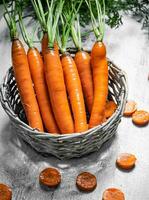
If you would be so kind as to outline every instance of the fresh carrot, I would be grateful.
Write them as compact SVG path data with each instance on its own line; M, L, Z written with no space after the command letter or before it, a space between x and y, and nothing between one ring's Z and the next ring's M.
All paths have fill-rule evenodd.
M60 50L62 54L61 59L61 61L63 69L65 81L66 86L70 102L74 121L75 132L82 132L87 130L88 128L86 116L85 105L84 101L82 88L80 79L76 65L73 58L71 56L67 51L67 47L66 49L68 39L70 32L72 23L75 16L73 12L76 5L75 3L73 4L70 3L72 8L72 11L69 10L69 13L65 12L64 10L63 15L61 18L62 29L62 33L58 38ZM82 3L82 1L81 0L78 9L79 9Z
M37 97L38 102L42 117L45 127L49 133L58 133L59 131L55 120L54 117L51 107L50 99L49 99L47 86L45 81L44 70L43 62L41 56L39 52L36 48L30 48L27 53L30 69L31 74L34 85L35 90Z
M74 119L75 127L75 132L82 132L87 130L88 128L86 117L86 114L84 101L83 94L82 90L81 83L77 69L76 65L73 59L70 55L71 54L63 54L61 60L64 73L65 80L66 86L70 100L71 105Z
M104 114L106 103L108 92L108 66L106 56L106 49L104 44L102 43L104 42L96 42L92 49L91 56L91 63L93 70L93 74L94 92L94 97L92 110L89 123L89 127L91 128L100 124L101 124L104 117Z
M90 56L87 52L83 51L78 51L76 54L74 59L77 66L77 67L79 74L81 82L84 95L87 106L89 113L91 113L93 101L93 87L92 74L90 64Z
M18 15L19 13L19 23L21 32L24 39L29 48L27 54L29 65L31 76L33 81L34 87L40 110L44 125L45 125L46 130L50 133L58 133L59 131L51 108L50 101L48 93L47 85L46 84L44 70L44 66L43 61L39 52L37 48L34 47L33 40L32 41L33 36L31 37L30 38L23 23L22 14L23 14L20 7L17 9L19 10Z
M43 131L43 126L41 117L38 105L33 87L31 76L29 69L29 66L26 53L22 44L20 40L18 39L14 39L12 42L12 60L15 77L19 91L21 99L29 124L32 128L35 128L39 130L39 131Z
M91 68L90 61L90 54L83 50L82 46L81 35L80 25L79 21L79 17L77 14L77 20L76 26L74 25L71 26L71 32L73 40L75 45L78 50L76 54L75 55L74 59L77 67L81 82L84 96L85 100L85 102L87 106L89 113L91 113L93 101L93 84Z
M44 53L45 70L46 80L50 97L52 107L55 118L61 133L65 134L74 132L74 127L73 120L72 118L68 100L67 98L67 94L65 85L63 72L61 63L59 55L58 55L54 49L55 36L56 32L57 24L63 8L64 0L60 0L59 2L52 2L50 6L48 6L48 11L47 24L49 24L48 29L47 27L48 33L48 47L45 54ZM53 8L54 8L56 7L57 13L52 13L54 12ZM49 23L49 20L52 21L52 23ZM53 33L51 36L51 32Z
M9 9L6 4L4 0L3 0L3 4L6 12L5 11L4 17L8 26L10 33L10 37L12 41L11 53L12 55L12 62L15 78L19 92L22 104L24 108L27 119L30 126L35 129L38 129L39 131L43 131L43 126L41 117L37 101L34 90L30 72L29 69L29 64L28 62L26 53L24 48L21 42L18 38L17 36L16 15L17 6L16 2L13 2L11 6L11 11L7 10Z
M72 118L71 114L67 97L66 89L64 79L62 67L59 56L57 54L54 50L55 49L51 50L49 49L44 56L45 64L45 70L46 78L50 96L52 106L55 117L58 125L60 129L61 133L73 133L74 131L74 127Z
M93 72L94 95L92 110L89 123L89 127L91 128L96 126L102 123L104 117L104 113L108 94L108 65L106 57L106 48L103 42L104 31L105 21L105 4L104 0L103 1L103 14L102 12L101 5L99 1L95 0L97 10L98 18L98 23L97 23L93 13L92 10L91 2L87 0L86 1L86 2L89 8L91 16L94 32L97 39L97 40L93 46L91 53L91 64ZM99 25L97 28L97 24Z

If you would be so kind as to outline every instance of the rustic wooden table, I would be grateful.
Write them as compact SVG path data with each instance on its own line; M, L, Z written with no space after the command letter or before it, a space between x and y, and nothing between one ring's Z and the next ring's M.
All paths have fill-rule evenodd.
M141 128L139 128L133 125L130 119L123 118L116 135L113 139L104 145L101 150L79 159L74 159L67 161L61 161L52 156L44 157L36 152L27 144L18 138L13 130L12 130L9 119L2 108L0 106L0 181L11 186L13 190L13 200L101 200L103 191L109 187L116 187L121 189L125 194L127 200L149 200L149 144L149 126ZM124 19L124 24L118 29L114 30L107 28L105 39L105 42L107 46L108 57L110 58L127 73L128 77L129 91L129 99L133 99L138 102L139 108L149 110L149 83L148 79L149 65L149 42L147 34L141 29L141 25L131 18L127 16ZM11 64L10 47L9 37L4 20L2 18L2 12L0 12L0 81ZM62 174L62 183L58 189L51 191L44 191L40 186L38 180L39 172L47 166L52 166L58 168ZM90 171L96 175L98 183L96 190L91 193L86 194L78 191L75 185L75 177L82 171ZM116 168L115 163L116 156L122 152L127 152L134 153L138 160L135 168L130 172L123 172ZM94 40L88 39L86 42L86 46L91 46Z

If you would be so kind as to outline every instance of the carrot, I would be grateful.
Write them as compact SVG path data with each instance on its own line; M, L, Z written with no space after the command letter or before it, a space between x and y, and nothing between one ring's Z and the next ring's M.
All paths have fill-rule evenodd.
M62 133L70 133L74 132L74 127L72 118L70 110L66 92L66 88L65 86L63 73L62 66L60 60L60 58L54 50L52 50L48 49L48 50L44 56L45 64L45 71L47 83L51 101L52 106L55 117L56 120L58 125L61 132Z
M40 130L38 131L43 131L43 125L38 105L34 90L30 72L29 69L29 64L28 62L26 53L24 48L21 42L17 37L16 15L16 10L18 10L18 4L14 1L10 8L8 8L5 2L5 0L3 0L3 4L6 12L5 11L4 17L8 26L10 34L10 37L12 41L11 53L12 57L12 62L15 78L19 92L22 104L24 108L25 112L28 122L31 127ZM11 11L8 10L10 9Z
M106 56L106 49L104 44L102 43L104 42L96 42L92 49L91 56L91 63L93 71L93 75L94 91L94 97L91 115L90 117L89 126L91 128L100 124L101 124L104 117L104 114L106 103L108 92L108 66Z
M31 75L29 70L29 66L26 53L22 44L20 40L18 39L14 39L12 42L12 60L15 77L19 91L21 99L29 124L32 128L35 128L39 130L39 131L43 131L43 126L41 117L38 105L32 83Z
M91 70L90 65L90 56L87 52L83 51L78 51L76 54L74 59L77 67L81 82L83 91L87 106L89 113L91 113L93 101L93 86Z
M149 113L147 111L141 110L137 110L139 111L134 112L132 116L132 119L133 123L139 126L144 126L148 124L149 122Z
M67 43L70 33L72 23L75 18L75 14L77 13L83 1L84 0L80 0L79 6L76 2L74 3L71 2L70 5L72 9L67 13L65 9L62 16L61 17L61 25L62 29L61 34L62 35L58 34L58 39L60 50L62 54L61 59L62 67L63 69L65 82L69 98L72 111L73 119L74 117L74 122L75 132L82 132L87 130L88 126L86 116L85 104L84 101L82 88L80 79L76 65L74 60L71 56L67 51ZM78 6L76 13L75 11L74 13L75 7L76 6Z
M125 198L124 194L120 189L114 188L109 188L105 190L102 197L102 200L125 200Z
M90 54L83 50L82 45L81 36L81 32L79 19L79 15L77 15L77 23L72 24L71 29L71 34L75 45L78 50L76 54L75 55L74 59L77 67L81 82L86 105L89 112L90 113L91 113L93 101L93 84L91 67L90 62Z
M124 112L124 116L128 116L126 117L131 116L132 116L133 113L137 110L137 106L136 102L132 101L127 101Z
M44 67L43 62L41 56L39 52L36 48L29 48L27 56L28 56L29 65L32 78L34 85L35 90L37 97L38 102L44 124L48 132L53 133L58 133L59 131L55 120L52 111L50 101L48 94L48 91L45 79L44 72Z
M18 15L19 13L19 23L23 38L29 48L27 54L29 65L31 76L34 84L34 88L36 93L36 95L41 113L41 114L46 130L51 133L58 133L59 131L51 109L50 101L48 93L47 85L46 84L44 70L44 66L42 58L37 48L34 47L32 39L33 37L30 38L23 23L21 8L19 6L18 11L19 9Z
M40 0L33 0L32 4L33 3L37 17L40 12L39 20L40 18L44 19L44 23L48 38L47 37L48 44L44 55L45 71L46 82L48 87L48 91L50 98L51 103L53 112L58 126L61 132L65 134L74 132L74 127L68 100L67 97L66 89L64 81L64 77L59 55L54 49L54 45L56 33L56 30L59 18L62 12L64 1L65 0L61 0L58 2L50 2L51 6L47 0L48 5L47 18L45 18L45 14ZM57 12L55 14L54 12L55 8ZM48 23L48 28L47 26Z
M113 101L108 101L106 104L105 112L104 116L105 114L105 118L108 118L112 116L115 111L117 107L116 103Z
M65 81L68 94L70 98L70 102L73 114L75 127L75 132L82 132L87 130L88 128L86 116L85 106L84 101L83 94L82 90L81 83L77 69L77 68L73 59L69 54L63 54L61 61L64 73Z
M42 43L42 54L44 58L44 55L48 47L48 34L46 31L43 35L42 41L41 45ZM59 48L57 43L55 40L54 45L54 49L57 54L59 54Z
M135 166L136 158L133 154L125 153L123 153L119 155L116 161L117 166L122 169L128 170L133 168Z
M93 78L94 92L94 96L92 110L89 122L89 127L91 128L96 126L102 123L104 116L105 109L108 93L108 65L106 57L106 48L103 42L104 33L105 21L105 4L104 0L103 1L101 6L100 2L97 0L95 0L95 3L97 11L98 19L97 17L97 22L93 12L91 2L86 0L86 2L90 11L93 29L97 40L93 46L91 53L91 64L93 72ZM100 7L103 6L103 9Z

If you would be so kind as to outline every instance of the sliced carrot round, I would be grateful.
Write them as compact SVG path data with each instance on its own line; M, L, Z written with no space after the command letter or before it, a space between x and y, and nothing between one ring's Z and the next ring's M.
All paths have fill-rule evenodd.
M12 198L12 191L10 187L1 183L0 184L0 200L11 200Z
M135 101L127 101L124 112L124 116L131 116L137 109L137 105Z
M97 182L96 177L92 174L88 172L83 172L77 176L76 183L77 186L80 190L85 191L87 192L92 191L96 188L97 184Z
M115 111L117 107L117 104L113 101L109 101L106 103L105 116L107 118L108 118L112 116Z
M134 124L141 126L147 125L149 121L149 113L147 111L139 110L140 111L136 111L132 116L132 120Z
M106 189L103 194L102 200L125 200L124 194L121 190L114 188L108 188L110 189Z
M133 168L135 165L136 159L135 155L127 153L123 153L119 155L116 161L117 166L122 169L128 170Z
M40 183L41 183L46 186L51 187L56 187L60 184L61 180L61 175L59 171L57 169L53 168L47 168L45 169L40 173L39 178Z

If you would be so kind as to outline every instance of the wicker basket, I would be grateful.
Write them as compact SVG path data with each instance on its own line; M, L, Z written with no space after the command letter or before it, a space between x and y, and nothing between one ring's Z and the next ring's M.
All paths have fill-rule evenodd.
M80 157L91 152L96 151L100 148L102 144L112 137L115 133L119 123L120 123L126 101L127 95L127 86L125 73L121 70L112 62L108 60L109 70L109 99L113 99L117 103L118 107L115 113L106 122L83 133L76 133L65 135L55 135L47 133L42 133L35 130L28 126L24 111L21 103L19 93L16 84L12 68L9 69L5 77L0 89L0 97L1 103L4 109L8 115L14 128L16 133L24 140L28 143L35 149L39 152L45 153L49 153L61 159L68 159L74 157Z

